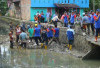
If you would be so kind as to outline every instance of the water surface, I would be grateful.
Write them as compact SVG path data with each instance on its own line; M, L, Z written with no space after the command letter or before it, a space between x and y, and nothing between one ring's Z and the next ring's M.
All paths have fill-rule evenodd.
M14 49L10 49L9 47L9 43L5 43L7 44L0 45L0 68L100 68L100 61L82 61L81 59L73 57L70 55L66 53L66 54L57 53L55 52L51 52L46 50L40 49L29 49L31 50L27 49L16 49L18 48Z

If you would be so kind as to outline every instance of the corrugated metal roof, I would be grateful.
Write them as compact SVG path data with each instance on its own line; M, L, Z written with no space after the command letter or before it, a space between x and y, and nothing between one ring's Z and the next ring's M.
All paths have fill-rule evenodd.
M78 5L74 4L59 4L55 3L55 6L59 7L63 7L74 8L80 8Z

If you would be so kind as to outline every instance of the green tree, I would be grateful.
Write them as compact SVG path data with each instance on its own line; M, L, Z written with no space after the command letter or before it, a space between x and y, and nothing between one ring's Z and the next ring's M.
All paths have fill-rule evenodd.
M7 4L7 0L0 0L0 13L3 15L5 15L7 10L8 10Z
M94 0L89 0L90 4L89 2L89 8L84 10L87 11L93 10L93 7L95 8L95 10L96 12L96 9L100 9L100 0L96 0L92 1ZM93 5L94 5L94 6L93 6Z

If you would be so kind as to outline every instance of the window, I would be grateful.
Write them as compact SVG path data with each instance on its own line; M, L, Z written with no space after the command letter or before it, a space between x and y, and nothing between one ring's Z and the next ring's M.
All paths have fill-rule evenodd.
M83 4L83 0L82 0L82 4Z
M65 0L65 4L66 2L66 0Z
M58 3L60 3L60 0L58 0Z
M85 3L87 3L87 0L85 0Z
M68 4L69 2L69 0L68 0Z
M73 3L75 3L75 0L73 0Z
M63 0L62 0L62 4L63 2Z
M53 4L54 2L54 0L53 0Z

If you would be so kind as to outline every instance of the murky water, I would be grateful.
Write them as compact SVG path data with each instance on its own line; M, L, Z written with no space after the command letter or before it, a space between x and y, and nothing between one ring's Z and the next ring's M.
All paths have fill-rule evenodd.
M26 49L10 49L9 47L9 43L5 43L7 44L0 45L0 68L100 68L100 61L82 61L81 59L73 57L68 54L60 54L55 52L51 52L46 50L40 49L26 50L28 49L24 50Z

